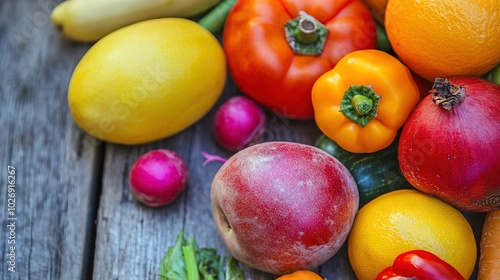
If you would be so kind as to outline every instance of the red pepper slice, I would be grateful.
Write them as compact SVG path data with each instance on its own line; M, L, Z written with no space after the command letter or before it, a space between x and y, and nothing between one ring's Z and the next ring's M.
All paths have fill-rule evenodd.
M401 280L405 279L410 280L410 279L419 280L440 280L444 279L451 280L465 280L465 278L452 266L448 263L432 253L424 250L413 250L401 254L397 256L392 266L386 268L377 276L376 280Z

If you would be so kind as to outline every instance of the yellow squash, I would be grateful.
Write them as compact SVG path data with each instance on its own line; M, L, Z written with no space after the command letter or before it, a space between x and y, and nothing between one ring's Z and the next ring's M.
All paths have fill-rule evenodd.
M131 25L116 31L105 37L92 46L77 65L70 80L68 92L68 101L72 116L78 125L89 134L104 141L123 144L139 144L154 141L177 133L196 122L212 108L220 96L225 85L226 71L225 57L221 45L213 35L194 21L178 18L165 18L145 21Z
M57 5L51 13L51 21L53 25L62 35L73 40L87 42L93 42L118 29L140 21L158 18L169 17L177 17L188 18L202 13L220 2L220 0L66 0Z

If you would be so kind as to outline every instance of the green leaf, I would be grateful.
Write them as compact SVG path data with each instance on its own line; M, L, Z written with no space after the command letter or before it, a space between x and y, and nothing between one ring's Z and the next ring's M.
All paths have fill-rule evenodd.
M237 260L232 257L226 259L218 254L215 248L203 248L199 249L197 245L194 237L185 237L182 230L177 236L174 246L168 248L166 254L160 264L159 275L161 280L182 280L191 279L214 280L244 280L244 276L243 271L239 268Z
M220 279L216 277L221 274L223 262L223 258L219 256L214 248L202 248L197 252L198 266L199 270L202 275L204 280L211 280Z
M182 248L184 241L184 233L182 230L177 236L176 242L173 247L168 248L167 252L165 256L162 260L160 266L159 275L161 280L183 280L187 279L186 268L183 255Z
M227 262L225 274L225 280L244 280L244 274L240 267L239 266L238 261L233 257L229 257L231 258L227 258Z

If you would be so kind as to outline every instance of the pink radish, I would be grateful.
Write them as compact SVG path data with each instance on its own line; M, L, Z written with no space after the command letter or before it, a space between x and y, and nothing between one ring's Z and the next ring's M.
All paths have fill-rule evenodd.
M188 179L188 173L186 165L180 156L176 153L170 150L164 149L150 151L138 158L132 167L130 172L129 181L130 190L136 199L149 206L156 207L165 205L171 203L181 192L186 186Z
M258 142L261 142L265 127L267 123L266 117L263 109L256 103L250 99L244 96L234 96L225 102L218 110L215 116L213 131L215 138L218 144L227 150L232 151L238 151L245 147Z

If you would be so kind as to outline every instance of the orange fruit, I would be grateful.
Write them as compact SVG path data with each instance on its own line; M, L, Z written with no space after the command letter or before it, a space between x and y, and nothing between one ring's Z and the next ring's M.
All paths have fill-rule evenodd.
M413 189L404 189L390 192L376 198L360 209L356 217L347 243L349 260L356 275L360 280L373 280L382 270L391 265L396 257L400 254L410 250L417 249L430 251L453 266L467 279L471 276L476 262L477 250L475 236L469 223L460 211L443 201Z
M498 0L437 0L431 1L409 0L401 1L389 0L386 8L385 19L385 26L388 38L397 56L412 70L429 81L433 81L437 77L444 78L454 76L477 76L485 74L500 62L500 6Z
M313 271L305 270L299 270L289 274L287 274L279 277L275 280L323 280L323 278L314 272Z

